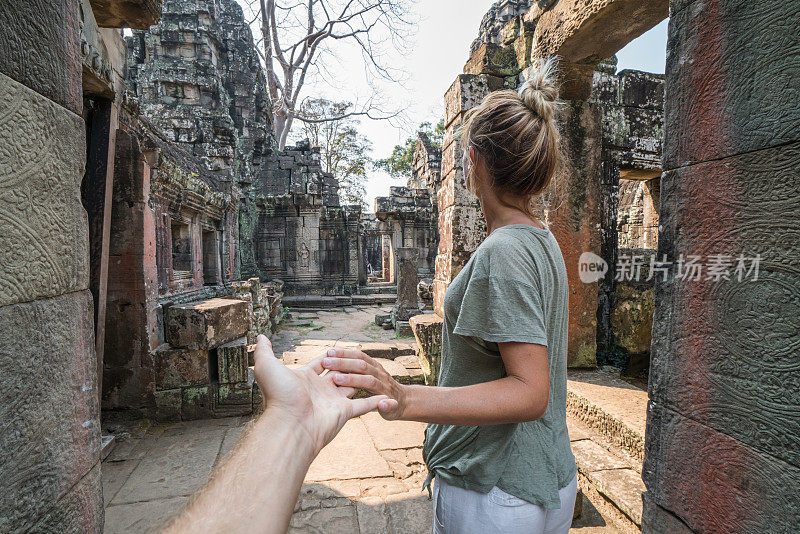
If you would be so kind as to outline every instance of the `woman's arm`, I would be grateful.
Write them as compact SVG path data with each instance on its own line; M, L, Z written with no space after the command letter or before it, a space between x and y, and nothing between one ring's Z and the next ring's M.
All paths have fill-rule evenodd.
M332 377L336 385L364 389L374 393L386 395L390 398L382 401L377 405L380 412L386 419L399 419L468 426L530 421L541 418L546 411L549 399L549 370L546 346L527 343L510 342L498 344L508 376L498 380L462 387L408 386L397 383L375 360L359 351L332 348L323 362L324 367L337 373Z

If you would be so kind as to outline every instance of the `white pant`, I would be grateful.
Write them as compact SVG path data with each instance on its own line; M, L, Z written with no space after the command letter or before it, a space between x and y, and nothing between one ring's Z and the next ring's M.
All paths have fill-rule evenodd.
M487 494L461 488L446 483L436 476L433 494L434 515L433 522L433 534L488 534L492 533L513 534L566 534L570 530L573 515L577 489L577 475L571 483L559 491L562 508L555 510L548 510L513 496L495 487Z

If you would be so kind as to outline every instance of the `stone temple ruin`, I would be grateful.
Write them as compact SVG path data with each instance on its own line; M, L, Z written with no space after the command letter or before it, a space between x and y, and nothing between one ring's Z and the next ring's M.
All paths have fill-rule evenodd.
M646 436L622 435L624 444L641 463L642 500L614 512L645 532L791 532L800 522L794 497L798 492L798 320L797 217L800 115L796 102L799 15L790 3L611 0L503 0L491 6L470 49L470 59L445 96L446 131L441 152L420 135L410 182L378 199L374 216L339 202L335 177L322 172L318 151L304 142L280 151L273 137L263 78L242 11L233 0L68 0L58 3L7 2L0 5L0 164L1 263L0 306L2 408L0 530L94 532L103 530L100 418L148 417L168 421L250 414L261 399L250 369L254 336L275 332L286 304L333 305L361 302L392 302L394 327L414 329L426 383L435 383L443 293L486 234L478 204L466 190L456 131L466 112L492 90L518 87L534 58L561 56L564 137L569 165L540 208L562 247L570 282L570 365L577 369L612 363L632 375L649 373ZM670 16L666 75L617 70L612 57L623 45ZM759 277L681 277L681 257L761 257ZM634 263L646 276L606 276L591 284L580 281L581 256L588 251L613 269ZM580 473L583 493L603 496L617 471ZM417 313L429 296L434 313Z

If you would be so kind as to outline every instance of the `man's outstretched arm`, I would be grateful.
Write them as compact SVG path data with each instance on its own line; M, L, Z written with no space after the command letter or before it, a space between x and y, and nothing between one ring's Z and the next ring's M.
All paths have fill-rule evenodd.
M256 352L256 379L264 397L265 411L243 436L227 460L216 471L207 487L194 497L187 509L179 515L167 530L170 534L187 532L243 532L282 533L286 531L306 472L319 451L337 434L347 420L373 410L384 396L352 400L355 389L337 387L332 379L337 373L323 374L321 357L303 368L290 370L275 358L267 337L259 336Z

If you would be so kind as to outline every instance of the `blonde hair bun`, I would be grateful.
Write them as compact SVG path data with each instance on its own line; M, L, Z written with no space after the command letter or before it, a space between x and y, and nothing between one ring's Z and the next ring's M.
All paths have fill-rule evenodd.
M559 91L555 78L556 70L555 61L551 58L544 60L539 60L527 70L527 79L519 88L518 93L524 105L543 120L548 121L553 120L557 110Z

